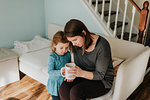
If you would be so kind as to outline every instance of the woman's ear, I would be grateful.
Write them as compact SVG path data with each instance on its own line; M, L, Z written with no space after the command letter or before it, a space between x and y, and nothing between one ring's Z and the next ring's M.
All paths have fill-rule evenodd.
M86 35L86 31L84 30L82 31L84 35Z

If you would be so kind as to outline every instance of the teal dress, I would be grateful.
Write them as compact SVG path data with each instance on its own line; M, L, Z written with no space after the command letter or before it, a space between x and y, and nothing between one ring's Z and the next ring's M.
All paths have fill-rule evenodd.
M54 54L53 52L50 56L49 54L48 63L48 68L49 78L47 84L47 92L51 94L51 95L58 96L59 92L59 88L63 81L64 81L64 77L62 77L60 73L60 69L66 65L64 64L71 62L71 57L70 52L68 52L62 56L61 56L54 52Z

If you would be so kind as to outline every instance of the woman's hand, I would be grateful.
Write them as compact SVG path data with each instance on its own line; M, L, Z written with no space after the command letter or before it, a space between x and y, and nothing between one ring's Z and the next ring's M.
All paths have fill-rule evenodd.
M93 73L91 72L86 71L81 69L80 67L76 66L71 68L68 70L69 75L70 74L73 74L69 77L80 77L85 78L91 80L93 79ZM74 78L73 80L70 80L64 79L64 81L71 82L73 82Z
M83 77L83 73L85 71L80 68L81 67L76 66L75 65L76 71L76 77Z
M83 75L84 69L83 71L80 67L76 66L71 68L67 71L69 72L67 73L72 74L73 77L82 77Z
M69 74L69 78L74 78L71 80L69 79L69 80L65 78L64 81L70 82L74 82L73 81L76 77L76 68L75 67L71 67L69 70L68 69L66 73ZM64 73L65 73L65 72L64 71Z
M79 67L77 66L75 66L73 70L74 73L76 77L80 77L85 78L91 80L93 79L93 73L88 71L83 70Z

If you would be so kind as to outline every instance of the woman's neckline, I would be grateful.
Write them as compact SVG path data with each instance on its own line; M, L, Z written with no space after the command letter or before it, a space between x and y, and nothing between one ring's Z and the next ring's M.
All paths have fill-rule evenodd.
M97 39L95 45L93 49L89 51L85 50L86 53L90 53L94 51L97 45L100 40L101 39L99 35L97 35Z

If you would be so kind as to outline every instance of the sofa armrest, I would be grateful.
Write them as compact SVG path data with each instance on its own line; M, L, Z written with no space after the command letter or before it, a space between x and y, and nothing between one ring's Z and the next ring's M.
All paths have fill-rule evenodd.
M119 69L118 70L116 80L115 87L114 91L113 100L126 100L129 95L138 87L143 80L145 73L146 68L150 54L150 50L149 47L145 47L142 51L135 56L132 57L128 59L120 65Z
M107 39L110 44L111 48L112 56L121 58L126 59L132 56L136 55L143 50L144 46L145 45L133 42L128 41L115 38L104 36L103 37Z

